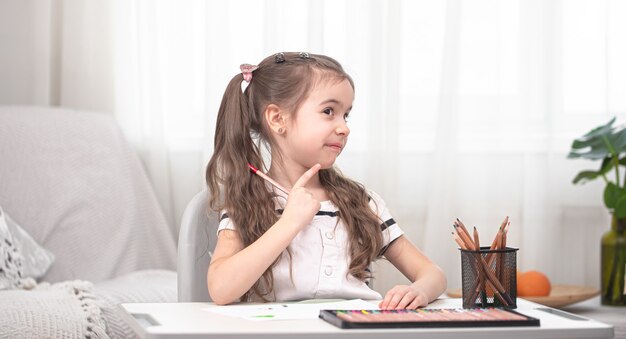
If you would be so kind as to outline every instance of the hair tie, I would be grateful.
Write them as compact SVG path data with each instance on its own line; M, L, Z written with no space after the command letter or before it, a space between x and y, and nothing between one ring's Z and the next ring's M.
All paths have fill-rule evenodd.
M248 64L241 64L240 67L241 72L245 81L249 83L252 79L253 75L252 72L259 68L257 67L259 66Z
M274 55L275 63L281 63L285 62L285 58L284 53L280 52L281 53L277 53Z

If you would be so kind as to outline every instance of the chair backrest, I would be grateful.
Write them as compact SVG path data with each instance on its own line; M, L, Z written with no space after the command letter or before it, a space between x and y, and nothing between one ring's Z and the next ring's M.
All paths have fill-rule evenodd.
M194 196L188 204L183 215L179 234L178 247L178 302L185 302L211 301L207 287L207 272L213 250L216 244L216 234L219 221L218 213L208 209L208 191L206 188Z

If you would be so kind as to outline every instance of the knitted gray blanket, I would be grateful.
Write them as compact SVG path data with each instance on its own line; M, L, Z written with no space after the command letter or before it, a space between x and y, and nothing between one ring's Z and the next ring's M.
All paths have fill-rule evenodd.
M105 323L93 292L93 286L91 282L76 280L53 284L43 283L38 285L31 290L20 289L6 290L0 292L0 338L109 338L105 330Z
M119 303L138 302L177 302L176 272L167 270L142 270L94 284L90 282L77 280L53 284L45 283L38 284L33 280L18 284L20 288L0 291L0 339L17 338L99 338L122 339L139 338L116 310Z

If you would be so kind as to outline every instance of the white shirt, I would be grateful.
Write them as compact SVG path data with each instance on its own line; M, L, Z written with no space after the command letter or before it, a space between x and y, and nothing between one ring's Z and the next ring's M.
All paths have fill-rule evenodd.
M311 223L296 235L289 246L292 256L292 277L289 273L290 269L289 256L285 250L272 270L274 281L273 295L264 296L270 300L281 301L330 298L376 300L382 299L381 295L372 289L364 282L348 274L349 263L348 240L348 235L341 219L337 224L337 207L330 201L322 201L320 210L314 217ZM375 193L370 191L370 206L382 221L381 228L383 235L383 252L393 240L401 236L403 232L391 216L383 200ZM217 232L226 229L236 230L235 226L224 211ZM284 202L284 199L276 198Z

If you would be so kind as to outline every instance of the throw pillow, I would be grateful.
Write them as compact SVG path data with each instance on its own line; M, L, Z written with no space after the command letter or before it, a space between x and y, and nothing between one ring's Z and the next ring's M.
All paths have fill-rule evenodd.
M6 214L0 206L0 239L2 242L0 245L0 269L7 269L4 275L9 279L16 279L7 277L31 278L36 279L43 277L54 261L54 255L50 252L38 244L29 234Z
M0 208L0 290L5 289L12 289L18 287L19 283L22 278L22 257L8 228L4 214Z

